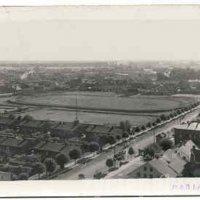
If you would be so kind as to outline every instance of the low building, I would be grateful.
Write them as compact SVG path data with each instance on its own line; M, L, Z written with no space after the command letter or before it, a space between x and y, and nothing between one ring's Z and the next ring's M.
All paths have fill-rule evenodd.
M183 143L181 147L177 148L176 153L177 151L177 153L182 159L187 161L188 162L192 161L191 160L191 154L194 147L195 147L196 150L198 148L196 144L191 140L189 140L185 143Z
M0 137L0 155L5 155L9 156L17 154L26 153L30 152L29 151L32 147L32 141L24 139L19 139L15 137Z
M11 179L11 173L10 172L6 172L0 171L0 181L10 181Z
M8 117L0 117L0 130L3 130L7 128L11 128L14 121L15 120Z
M196 144L200 144L200 124L196 122L190 122L192 123L188 123L180 125L174 128L174 132L175 144L176 145L183 143L186 141L191 140Z
M159 157L147 162L142 161L142 160L138 162L133 162L133 164L129 166L122 171L118 174L112 177L113 178L125 178L129 179L134 178L155 178L174 177L180 177L184 168L186 161L181 158L174 150L170 149L163 153L163 156Z
M42 123L40 120L25 120L23 121L16 127L20 128L21 131L26 132L32 132L30 133L34 132L41 131L41 127Z
M55 127L51 129L53 130L51 130L54 135L55 136L61 138L69 138L74 137L76 132L75 130L77 126L74 122L61 122Z
M67 143L55 141L45 141L47 142L42 142L35 146L34 151L35 149L35 152L40 154L42 159L46 159L44 158L49 157L55 158L56 155L60 153L64 154L64 155L68 156L70 151L76 148L80 150L80 146L81 145L77 146L72 143L68 142Z

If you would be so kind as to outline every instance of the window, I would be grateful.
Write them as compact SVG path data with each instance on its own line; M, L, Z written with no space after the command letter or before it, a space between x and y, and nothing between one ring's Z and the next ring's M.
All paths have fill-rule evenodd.
M147 175L145 174L144 173L143 178L147 178Z
M140 177L140 172L138 172L137 175L137 177Z
M144 167L144 171L148 170L147 169L147 167Z
M153 170L153 168L151 166L150 169L151 173Z

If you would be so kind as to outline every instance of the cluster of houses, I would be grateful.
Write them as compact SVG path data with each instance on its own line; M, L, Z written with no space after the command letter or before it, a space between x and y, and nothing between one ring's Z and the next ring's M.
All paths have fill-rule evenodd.
M155 154L151 160L145 161L141 156L141 160L132 164L133 165L128 165L119 173L114 174L111 178L148 178L181 177L200 177L200 126L199 122L193 121L192 122L179 125L174 128L173 134L174 146L164 151L157 143L151 144L148 148L152 148Z
M69 162L75 159L72 155L71 157L69 153L75 150L79 152L76 159L80 159L89 154L95 152L99 152L105 147L114 143L118 140L130 134L130 133L117 126L111 126L87 124L82 124L77 121L71 122L67 122L36 120L29 116L23 116L25 117L10 115L5 115L0 117L0 174L0 180L20 179L18 167L20 167L20 173L27 173L28 178L34 175L32 171L36 162L43 162L47 158L55 159L58 154L62 154L69 158Z

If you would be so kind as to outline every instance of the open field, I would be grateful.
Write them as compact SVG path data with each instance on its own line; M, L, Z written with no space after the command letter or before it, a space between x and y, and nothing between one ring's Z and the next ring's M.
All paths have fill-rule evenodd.
M138 115L126 115L110 114L94 113L82 112L78 112L78 118L81 123L98 124L108 124L119 125L120 121L122 121L129 120L132 125L134 126L141 125L150 121L152 121L156 118L154 117ZM26 115L27 114L32 116L36 119L42 120L45 119L53 120L58 121L67 121L69 122L74 121L75 117L75 111L59 110L47 109L43 108L45 109L40 109L31 111L27 111L22 114L22 115Z
M115 94L111 93L96 93L82 92L78 93L72 92L67 92L63 93L54 93L40 94L28 96L19 96L16 100L21 102L28 103L34 103L51 105L72 106L76 106L76 97L77 99L77 105L81 107L90 108L95 108L116 109L120 109L130 111L128 110L143 111L154 111L158 110L158 112L165 111L173 109L187 105L188 103L192 101L192 97L184 97L162 96L143 96L139 95L130 97L121 97Z
M194 98L181 96L182 97L164 96L143 96L139 95L130 97L121 97L115 94L111 93L104 93L96 92L92 93L88 92L66 92L64 93L56 93L38 94L30 96L17 96L16 100L20 102L34 103L52 105L59 105L63 106L67 105L72 106L76 106L76 98L77 96L78 106L89 108L103 108L117 110L121 109L125 110L125 114L119 113L100 113L93 111L78 111L78 115L79 121L83 123L96 124L112 124L117 125L121 121L129 120L132 125L136 126L148 123L150 121L155 121L156 117L163 113L170 113L166 111L169 110L184 106L194 101ZM33 108L33 110L29 110L25 111L22 115L26 115L27 114L32 116L36 119L42 119L60 121L74 121L75 117L75 110L67 110L63 108L48 107L41 107L37 108ZM134 110L139 113L129 113L130 110ZM158 113L154 111L158 109Z

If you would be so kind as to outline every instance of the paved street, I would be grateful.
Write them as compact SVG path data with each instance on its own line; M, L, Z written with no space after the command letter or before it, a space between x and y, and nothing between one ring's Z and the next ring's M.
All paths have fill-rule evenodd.
M177 119L172 120L169 122L158 127L153 130L149 131L146 133L134 139L127 143L132 146L136 152L138 149L142 149L146 147L148 145L153 143L155 138L154 135L163 132L171 134L172 133L171 129L175 126L183 122L189 121L196 117L199 114L200 106L199 106L192 111L188 113L184 116L182 116ZM80 174L84 174L87 179L92 179L94 174L98 171L106 171L107 167L105 163L107 158L109 158L113 157L114 153L114 149L110 149L106 151L108 152L104 152L89 162L75 167L71 170L66 173L60 175L55 178L56 179L62 180L71 179L71 180L78 179L78 175ZM120 151L124 148L124 144L121 144L116 147L116 151Z

